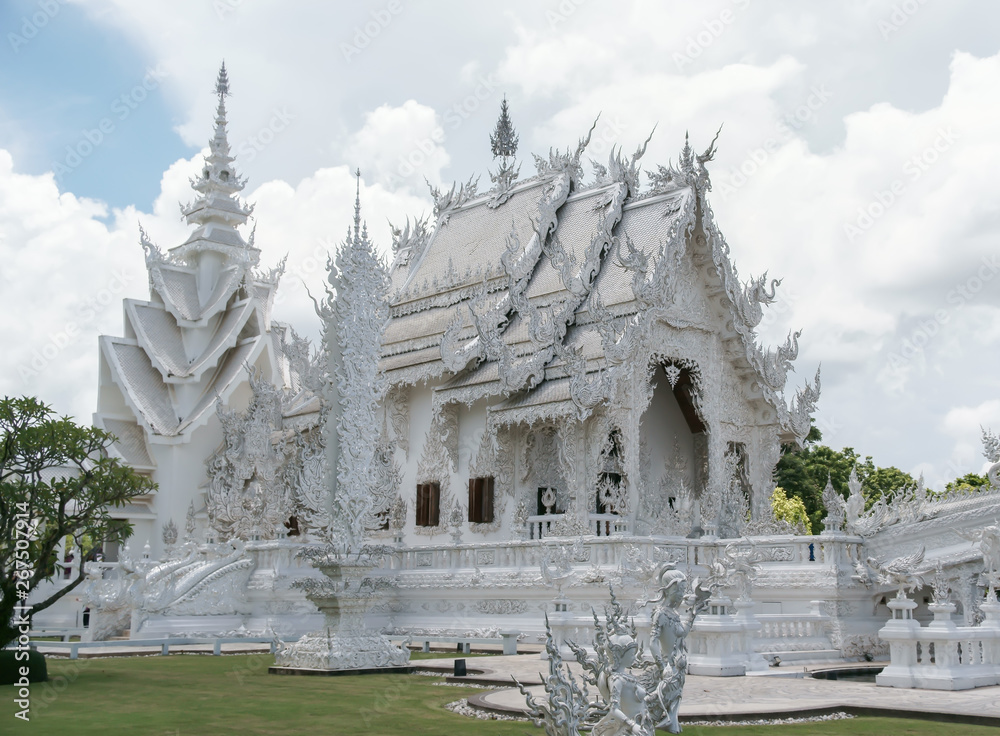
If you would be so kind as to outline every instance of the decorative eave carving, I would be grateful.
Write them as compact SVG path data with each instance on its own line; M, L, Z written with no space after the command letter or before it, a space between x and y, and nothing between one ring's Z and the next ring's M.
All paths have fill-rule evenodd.
M415 218L412 225L408 216L404 228L400 229L390 225L392 237L392 251L394 255L393 269L408 265L411 266L418 262L431 238L432 232L428 226L427 217Z
M536 154L532 154L538 176L546 176L552 174L565 174L569 176L573 184L578 186L582 183L583 175L580 159L590 140L599 119L598 115L585 137L580 140L574 152L568 149L564 152L554 149L550 149L547 160Z
M746 359L758 377L758 385L765 399L775 410L783 430L801 444L809 430L813 413L820 394L819 369L812 384L808 383L796 393L789 407L783 396L789 370L798 354L798 338L802 331L791 332L783 345L764 351L758 343L755 329L760 320L757 315L763 305L772 303L776 284L773 280L770 294L764 285L766 274L758 279L751 279L746 285L740 282L729 256L729 247L718 228L707 200L699 193L702 227L707 235L714 268L720 279L733 315L733 326L743 344ZM694 240L703 244L701 233Z
M478 177L470 177L469 181L463 184L454 183L449 191L445 192L440 188L427 184L431 195L434 200L434 215L436 223L436 229L447 224L452 212L476 197L478 188Z

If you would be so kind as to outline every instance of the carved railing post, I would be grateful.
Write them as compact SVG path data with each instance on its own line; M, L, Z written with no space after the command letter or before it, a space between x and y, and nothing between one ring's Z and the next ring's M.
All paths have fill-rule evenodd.
M879 632L879 637L889 643L890 651L890 664L877 677L877 684L896 687L913 687L914 678L912 670L917 664L917 645L920 627L918 622L912 618L912 611L918 605L913 601L900 595L888 601L888 606L892 612L892 617Z

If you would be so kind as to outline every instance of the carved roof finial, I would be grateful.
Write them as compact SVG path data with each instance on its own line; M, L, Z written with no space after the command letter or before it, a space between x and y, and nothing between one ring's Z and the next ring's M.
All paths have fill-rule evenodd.
M510 118L506 96L502 101L500 114L493 132L490 137L492 153L495 159L500 159L500 165L498 170L495 174L491 172L490 177L494 186L491 190L492 196L488 206L492 209L498 207L508 200L511 195L511 190L519 174L519 166L515 167L515 158L519 140Z
M490 137L492 151L494 158L507 158L516 155L519 140L509 115L507 99L504 95L501 105L501 111L494 130Z
M685 131L685 142L681 152L679 163L680 167L682 173L690 175L694 174L694 156L690 144L688 131Z
M234 229L245 224L253 211L253 207L240 201L238 195L245 188L246 180L240 176L234 164L236 160L228 139L227 128L228 124L225 100L231 94L227 68L224 62L220 66L214 90L218 97L214 134L208 141L209 153L204 159L204 164L199 175L191 179L191 186L198 196L193 202L181 205L181 211L188 223L204 227L210 222ZM188 242L180 246L182 255L194 242L214 242L225 252L234 246L231 237L221 240L214 239L214 227L211 231L200 230L192 235ZM234 256L243 260L244 255Z
M224 97L230 95L229 82L225 62L223 61L220 67L215 88L215 93L220 96L220 100Z

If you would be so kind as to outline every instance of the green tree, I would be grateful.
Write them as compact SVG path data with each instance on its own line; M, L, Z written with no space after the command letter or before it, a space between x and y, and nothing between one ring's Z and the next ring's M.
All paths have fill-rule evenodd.
M111 518L108 508L121 506L134 497L155 491L155 484L105 452L116 438L101 429L76 425L69 417L56 418L51 408L33 397L6 397L0 400L0 573L0 648L14 640L19 632L12 622L17 603L44 581L55 576L59 543L69 536L80 550L86 549L90 539L121 543L131 534L131 525ZM31 614L44 610L78 586L85 577L82 563L77 577L44 600L33 604Z
M774 489L771 499L772 509L777 519L785 521L794 526L801 525L805 534L811 534L811 523L802 499L794 496L788 499L783 488L779 486Z
M885 496L888 500L898 495L912 493L917 487L917 481L909 474L893 466L883 468L871 466L859 467L858 476L862 483L862 491L866 499L866 507L868 507L880 497ZM870 465L871 457L867 458Z
M947 483L945 487L945 492L959 492L974 493L984 488L989 486L989 480L987 476L973 473L969 473Z
M875 465L871 456L862 459L853 448L847 447L839 451L820 444L822 436L817 427L812 427L801 449L793 446L785 446L775 472L775 482L784 489L788 496L800 498L803 502L813 531L817 533L823 530L822 520L827 513L821 497L828 479L832 482L833 488L845 498L849 495L848 482L852 468L856 471L868 507L883 495L890 499L899 493L912 491L917 485L911 475L894 467L880 468Z

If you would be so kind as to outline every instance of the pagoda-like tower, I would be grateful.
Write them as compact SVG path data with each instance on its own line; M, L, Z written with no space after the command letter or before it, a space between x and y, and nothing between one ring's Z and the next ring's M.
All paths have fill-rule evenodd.
M237 408L246 406L250 396L248 369L258 371L266 379L281 384L279 328L271 322L272 303L283 265L264 273L256 272L260 254L251 232L248 242L239 231L254 210L238 198L246 183L236 172L227 137L226 101L230 83L223 63L214 89L218 97L214 134L200 175L190 181L197 197L180 210L194 230L185 242L163 253L139 227L151 287L149 301L124 299L124 337L101 336L98 407L93 422L118 437L113 450L138 471L150 474L160 487L155 495L121 511L135 526L134 538L140 547L148 538L155 558L177 529L183 537L193 515L202 528L207 480L205 461L221 443L224 436L214 407L217 400Z

